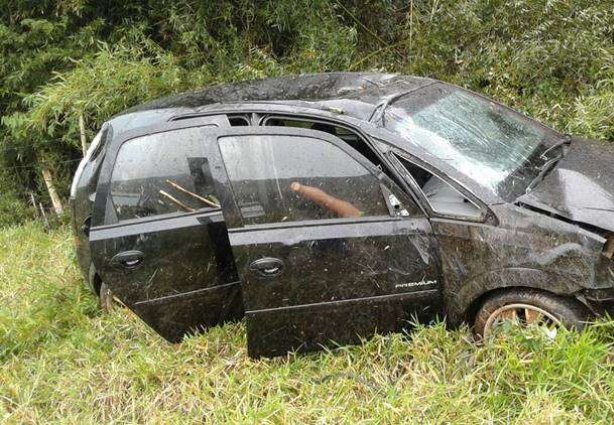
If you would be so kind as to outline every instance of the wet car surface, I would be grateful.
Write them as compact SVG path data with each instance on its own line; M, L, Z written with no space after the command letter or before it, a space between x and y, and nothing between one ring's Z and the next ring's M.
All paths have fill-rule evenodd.
M79 265L95 293L105 287L168 341L177 342L188 334L245 317L250 356L279 356L290 350L311 351L327 345L354 343L377 332L401 331L417 320L427 322L443 317L451 327L467 321L482 336L499 320L579 327L586 321L610 311L614 305L614 182L612 145L562 135L482 96L435 80L386 74L334 73L280 78L215 87L155 101L127 111L105 123L74 178L71 199Z

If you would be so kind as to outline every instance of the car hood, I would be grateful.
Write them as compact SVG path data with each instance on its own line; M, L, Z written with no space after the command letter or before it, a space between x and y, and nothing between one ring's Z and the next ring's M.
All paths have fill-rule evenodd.
M614 143L577 139L573 139L567 154L550 174L529 193L520 197L518 201L529 206L560 215L575 222L587 224L614 232Z

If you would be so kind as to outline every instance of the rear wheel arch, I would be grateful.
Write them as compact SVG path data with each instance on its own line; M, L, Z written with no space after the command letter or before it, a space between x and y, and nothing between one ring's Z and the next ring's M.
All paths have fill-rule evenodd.
M98 273L95 273L93 277L92 285L95 293L98 296L100 296L101 288L103 283L101 278Z

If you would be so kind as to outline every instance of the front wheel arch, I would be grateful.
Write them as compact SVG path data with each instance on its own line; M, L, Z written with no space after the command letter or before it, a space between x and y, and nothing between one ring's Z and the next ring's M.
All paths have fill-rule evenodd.
M457 326L473 318L471 315L479 305L490 294L495 294L499 291L528 289L533 289L560 296L578 298L573 294L578 294L590 284L590 282L582 282L578 280L574 280L539 269L527 267L510 267L485 272L460 281L447 282L444 286L444 300L446 307L446 315L449 322L452 326Z
M555 299L561 300L564 302L574 304L579 308L581 308L587 319L593 316L592 310L583 301L572 295L562 295L541 289L524 286L515 286L513 287L506 287L494 289L483 294L474 301L465 313L464 321L473 328L478 314L486 302L492 299L508 294L512 294L516 292L531 292Z

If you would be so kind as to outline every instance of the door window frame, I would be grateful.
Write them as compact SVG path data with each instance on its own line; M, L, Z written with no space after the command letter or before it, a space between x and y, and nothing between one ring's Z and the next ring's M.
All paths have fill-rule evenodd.
M431 167L426 163L418 158L404 151L394 148L387 152L388 159L394 167L396 172L400 174L410 188L416 195L419 199L419 201L426 211L429 218L444 219L470 223L484 223L497 224L497 218L488 206L461 184L447 177L442 176L441 173ZM439 179L451 187L465 197L481 211L481 218L475 218L453 215L443 214L432 209L432 207L421 188L410 173L405 168L399 159L399 157L423 169Z
M260 112L257 122L257 126L268 127L265 122L269 119L283 119L313 123L318 123L330 125L346 129L354 133L364 141L366 145L380 161L384 168L379 170L385 174L392 182L394 186L400 188L402 194L418 207L427 218L437 217L433 212L428 203L424 199L420 188L416 189L398 168L397 161L389 155L390 149L401 151L397 149L395 144L385 138L379 138L375 137L364 130L350 123L321 116L302 113L293 114L281 111L273 111L271 112ZM387 149L383 150L377 147L377 143L386 145ZM362 155L340 138L353 152L355 152ZM365 159L373 166L379 169L379 165L374 164L366 158ZM397 139L401 137L393 133L393 139ZM381 130L381 128L374 127L372 130ZM283 127L286 128L298 128L296 127ZM370 122L364 125L372 125ZM442 180L447 182L447 178Z
M220 201L227 226L229 230L237 228L298 227L316 223L323 225L342 223L362 222L369 218L382 220L397 220L409 218L427 218L420 206L397 184L378 167L340 139L328 133L315 130L292 127L260 126L256 127L236 127L221 129L207 134L207 138L215 139L213 143L206 142L206 156L210 159L211 171L216 189L216 193ZM278 223L274 222L270 223L248 224L244 223L226 168L219 145L219 139L224 137L243 136L297 136L320 140L323 142L332 144L356 161L378 180L380 187L380 192L387 206L388 202L382 189L382 185L394 194L403 203L411 202L421 214L402 217L395 215L389 210L389 216L369 216L357 218L333 218L317 220L298 221Z
M175 122L165 122L125 132L121 134L109 144L100 172L96 189L92 215L92 230L96 227L139 223L143 220L155 220L175 217L185 214L193 214L193 212L176 212L120 221L114 218L110 211L112 207L111 192L111 179L119 152L124 143L142 137L185 129L202 127L211 131L217 131L221 128L225 128L229 125L225 113ZM196 212L208 213L222 209L220 208L211 208ZM205 141L206 137L202 137L201 144ZM208 150L203 146L203 154Z
M328 119L320 117L316 118L304 115L295 115L280 113L269 113L260 115L257 125L261 127L276 127L274 126L267 126L267 121L274 119L293 121L300 121L315 124L323 124L341 128L351 132L361 139L374 156L378 158L383 167L382 171L390 178L394 180L398 178L396 174L388 163L386 156L375 147L373 142L367 133L347 123ZM377 168L381 165L374 164L365 157L372 165ZM298 128L300 127L282 126L285 128ZM343 139L339 138L350 147ZM351 150L357 150L353 148Z

